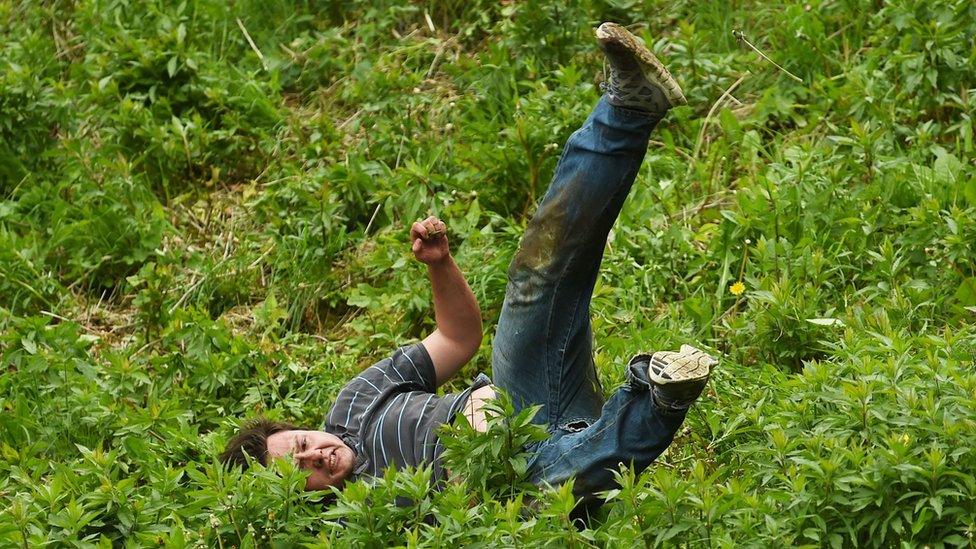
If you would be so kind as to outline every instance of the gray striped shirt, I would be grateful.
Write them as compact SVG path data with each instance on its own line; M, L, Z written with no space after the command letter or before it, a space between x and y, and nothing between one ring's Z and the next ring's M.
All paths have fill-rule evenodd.
M440 425L451 422L466 403L472 390L491 383L485 375L479 375L472 386L463 392L436 396L436 376L427 349L420 343L395 350L392 356L373 365L351 380L340 392L323 425L323 430L340 437L357 455L352 480L361 476L380 476L388 466L400 468L432 464L435 481L444 476L439 457L443 449L437 438L437 430Z

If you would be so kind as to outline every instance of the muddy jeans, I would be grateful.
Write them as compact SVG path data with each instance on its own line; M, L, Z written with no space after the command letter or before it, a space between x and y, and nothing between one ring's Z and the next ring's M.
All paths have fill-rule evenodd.
M605 402L593 361L589 306L608 236L633 183L644 156L650 133L659 120L644 113L612 106L603 97L582 127L568 139L550 186L528 228L509 269L506 295L493 344L493 381L510 394L517 408L542 405L536 421L550 426L551 438L534 446L528 474L533 482L555 485L575 476L576 493L589 494L614 487L611 471L623 463L642 471L670 444L687 411L659 409L653 402L646 370L646 357L635 357L628 366L628 381Z

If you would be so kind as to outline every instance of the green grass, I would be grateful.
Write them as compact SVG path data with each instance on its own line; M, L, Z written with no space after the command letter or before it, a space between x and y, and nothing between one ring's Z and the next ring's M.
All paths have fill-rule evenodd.
M976 105L976 5L967 0L662 2L622 0L471 2L46 1L0 1L0 546L392 546L786 546L973 546L976 522L976 174L973 122ZM350 486L330 505L299 490L304 478L285 463L240 476L215 466L215 457L240 421L259 414L317 425L339 388L358 370L434 327L424 269L410 258L405 231L413 219L433 213L449 221L454 251L485 311L486 344L451 389L490 367L490 342L504 292L506 267L566 140L597 99L603 66L590 29L604 19L629 24L663 57L690 99L660 126L610 244L593 305L597 364L608 390L623 380L626 360L638 351L697 341L724 357L707 392L670 450L642 475L621 471L620 487L585 530L570 527L571 491L524 488L512 474L523 457L498 441L534 435L522 423L498 421L485 436L457 426L447 461L466 481L430 494L424 470ZM795 81L734 38L733 29L802 81Z

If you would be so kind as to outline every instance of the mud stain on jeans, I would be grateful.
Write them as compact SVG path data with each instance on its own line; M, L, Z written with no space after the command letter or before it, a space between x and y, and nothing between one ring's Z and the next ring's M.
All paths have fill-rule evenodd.
M512 305L530 305L545 297L547 291L556 281L560 270L558 265L559 251L567 232L567 225L572 216L567 209L569 202L565 188L561 192L545 200L530 223L509 269L509 281L505 300Z
M567 227L574 215L570 208L580 207L569 200L572 188L579 185L579 176L572 181L561 186L554 195L545 200L530 223L511 265L510 273L526 269L533 270L544 278L551 276L559 247L567 236Z

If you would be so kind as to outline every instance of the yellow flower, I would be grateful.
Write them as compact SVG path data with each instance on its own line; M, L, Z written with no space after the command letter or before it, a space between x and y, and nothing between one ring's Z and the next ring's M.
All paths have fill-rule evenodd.
M733 283L729 288L729 292L735 296L741 295L745 290L745 285L740 281Z

